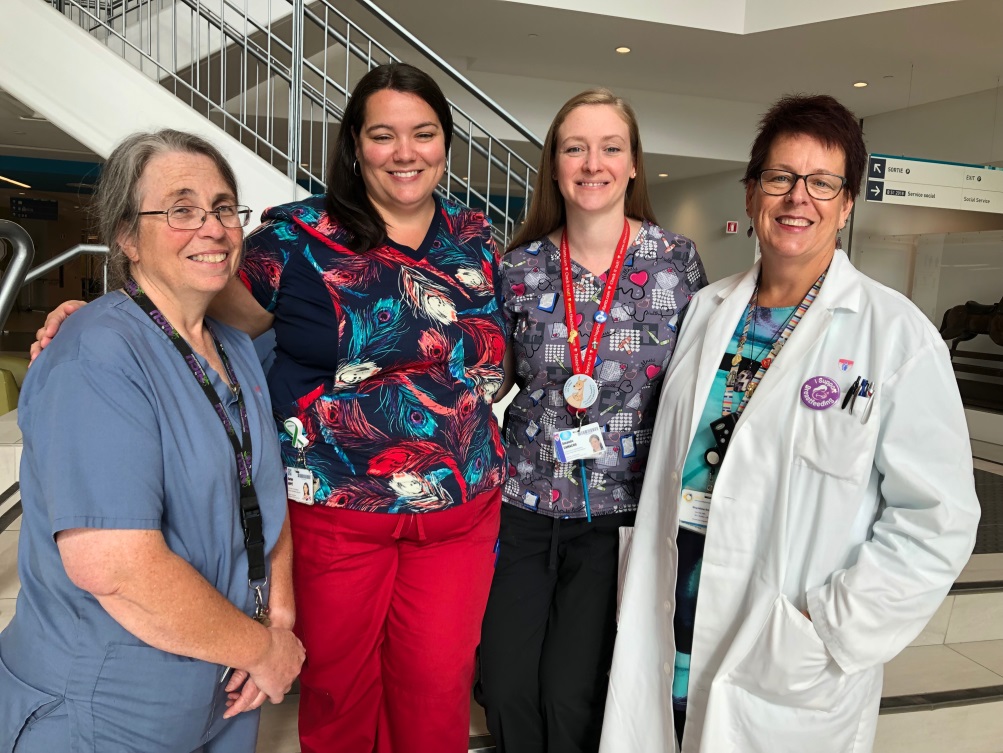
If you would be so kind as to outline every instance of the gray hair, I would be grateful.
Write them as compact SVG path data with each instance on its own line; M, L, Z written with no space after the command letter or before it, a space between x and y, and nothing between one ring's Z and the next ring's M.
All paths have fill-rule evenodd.
M214 163L224 181L236 197L237 185L234 172L219 150L208 141L196 135L171 129L137 133L126 138L114 149L102 169L92 204L91 211L99 238L110 248L109 267L109 287L120 287L130 275L130 262L118 241L120 234L134 236L138 232L140 204L139 183L150 160L159 155L169 153L183 153L206 156Z

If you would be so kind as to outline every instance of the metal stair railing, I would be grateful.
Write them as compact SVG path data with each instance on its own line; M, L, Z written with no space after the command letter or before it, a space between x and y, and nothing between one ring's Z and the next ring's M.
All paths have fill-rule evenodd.
M0 220L0 242L5 241L13 248L13 254L0 283L0 330L5 325L8 317L14 305L17 295L23 284L34 256L34 247L31 237L21 226L13 222L5 220Z
M328 0L45 0L286 175L313 192L323 191L329 151L350 93L358 79L374 66L401 59ZM536 172L534 165L461 108L450 101L454 119L453 144L439 192L485 212L492 223L496 239L504 246L512 237L530 201ZM476 98L501 121L529 143L534 163L542 142L527 128L369 0L350 0L361 5Z

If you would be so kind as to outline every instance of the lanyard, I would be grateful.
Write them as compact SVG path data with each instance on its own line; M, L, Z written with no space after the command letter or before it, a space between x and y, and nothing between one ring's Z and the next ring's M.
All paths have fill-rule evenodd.
M574 374L592 375L601 339L609 315L629 243L630 229L628 221L625 217L623 230L607 275L599 307L589 334L588 344L584 354L576 344L578 337L574 291L572 276L570 251L567 239L567 229L563 230L560 246L560 259L566 321L572 369Z
M240 488L240 511L245 544L248 554L248 581L259 599L261 586L254 586L255 581L263 581L266 577L263 530L261 514L252 480L252 446L246 407L237 379L223 346L207 322L206 326L222 362L228 380L234 387L238 402L242 437L238 439L236 432L220 399L188 343L173 327L131 277L125 283L125 291L132 299L168 337L185 361L222 423L234 452Z
M774 342L768 356L761 361L758 369L746 388L736 409L734 405L734 388L743 357L743 353L752 320L758 307L759 285L758 281L746 313L743 331L740 337L728 376L722 406L722 417L731 413L740 414L751 398L756 388L801 319L816 297L825 279L827 270L821 274L788 320L786 326Z

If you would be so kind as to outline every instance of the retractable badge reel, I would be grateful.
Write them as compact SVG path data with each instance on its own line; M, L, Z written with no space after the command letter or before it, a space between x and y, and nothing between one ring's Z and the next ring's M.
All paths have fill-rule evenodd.
M306 466L305 449L310 444L303 425L298 418L292 417L285 420L283 424L284 429L289 437L293 448L297 450L299 462L298 466L286 467L287 495L290 500L304 504L312 505L314 501L315 484L313 474Z

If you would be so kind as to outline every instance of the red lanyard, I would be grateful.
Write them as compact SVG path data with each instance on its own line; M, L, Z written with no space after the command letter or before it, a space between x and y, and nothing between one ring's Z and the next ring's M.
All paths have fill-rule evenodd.
M566 227L562 234L560 249L560 258L566 322L569 335L568 339L573 373L591 375L594 367L603 332L608 319L629 244L630 228L628 221L625 217L623 230L610 267L607 273L600 304L590 331L587 347L583 356L581 349L575 344L578 337L576 318L577 318L571 267L571 260Z

